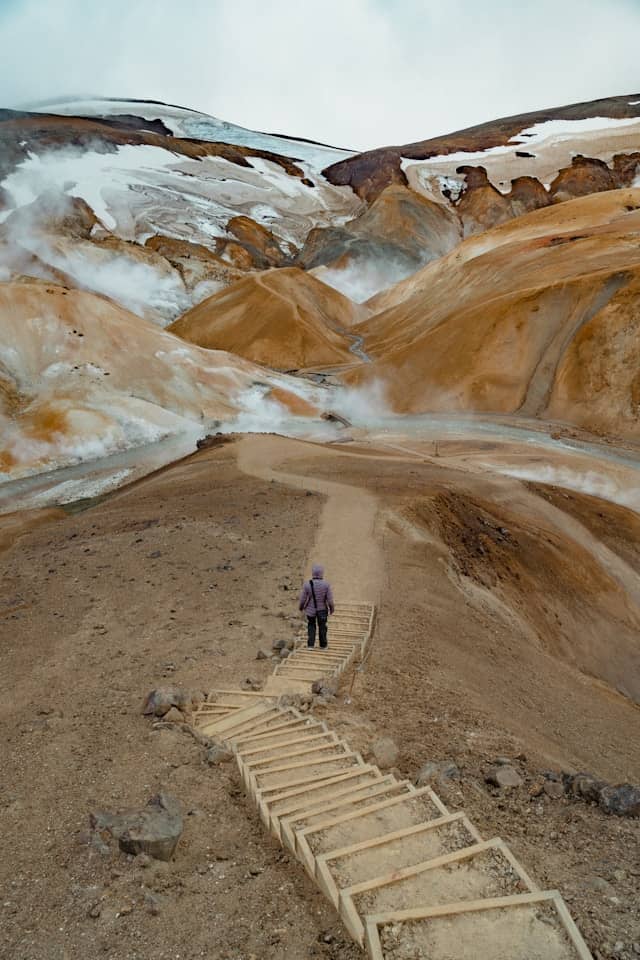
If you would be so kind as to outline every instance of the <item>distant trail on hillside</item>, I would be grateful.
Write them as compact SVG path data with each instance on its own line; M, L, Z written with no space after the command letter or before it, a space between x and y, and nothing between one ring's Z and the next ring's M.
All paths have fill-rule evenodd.
M293 460L317 456L323 448L274 436L254 436L240 441L236 444L238 466L244 473L266 480L274 480L292 487L313 491L324 495L326 499L309 562L323 563L336 592L337 600L362 599L376 603L381 589L384 569L382 550L375 533L375 528L379 505L377 499L363 488L314 478L303 473L282 472L279 467L285 462L290 468Z

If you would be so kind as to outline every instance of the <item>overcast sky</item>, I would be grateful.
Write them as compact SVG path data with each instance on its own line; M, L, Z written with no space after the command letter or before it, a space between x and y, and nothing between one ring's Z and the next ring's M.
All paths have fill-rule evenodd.
M192 107L251 128L291 134L358 149L423 139L501 116L582 100L640 91L640 0L432 0L73 0L0 0L0 90L3 107L76 94L156 99Z

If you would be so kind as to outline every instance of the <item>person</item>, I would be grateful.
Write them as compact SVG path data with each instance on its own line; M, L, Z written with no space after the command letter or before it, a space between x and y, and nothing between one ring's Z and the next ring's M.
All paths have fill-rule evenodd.
M319 564L314 564L312 568L312 579L305 582L299 597L299 609L307 615L308 639L307 646L312 649L315 645L316 633L316 624L318 628L320 648L324 649L328 646L327 629L327 622L329 614L333 614L335 609L332 588L329 582L324 579L324 568Z

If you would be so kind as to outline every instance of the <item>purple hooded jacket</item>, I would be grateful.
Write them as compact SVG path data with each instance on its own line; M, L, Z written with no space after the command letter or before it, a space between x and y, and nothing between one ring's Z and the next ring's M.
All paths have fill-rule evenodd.
M334 612L334 602L332 590L330 583L324 579L324 570L322 566L318 565L314 565L312 569L313 587L317 604L317 609L314 603L312 591L309 581L305 582L299 597L299 610L304 611L307 616L311 617L315 616L318 611L322 612L328 610L332 615Z

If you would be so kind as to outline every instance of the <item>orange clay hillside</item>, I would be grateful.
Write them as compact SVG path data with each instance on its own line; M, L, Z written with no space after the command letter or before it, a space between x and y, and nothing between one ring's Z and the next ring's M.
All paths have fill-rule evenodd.
M283 414L290 410L303 417L319 413L313 405L314 389L309 384L261 369L239 357L186 344L155 325L94 294L43 283L0 283L0 474L9 470L14 477L42 468L105 455L146 444L172 434L190 432L197 438L213 420L232 420L250 404L253 391L261 390L281 406Z
M566 420L591 430L636 436L640 434L637 409L640 313L640 190L627 189L592 195L529 214L462 243L457 249L368 303L376 315L355 331L365 335L365 348L374 361L346 374L350 383L383 382L390 405L398 412L453 411L513 413Z
M368 316L367 308L354 304L337 291L297 268L284 268L249 276L196 306L171 325L170 332L200 346L230 351L257 363L284 370L351 363L355 358L349 350L353 342L347 331Z

